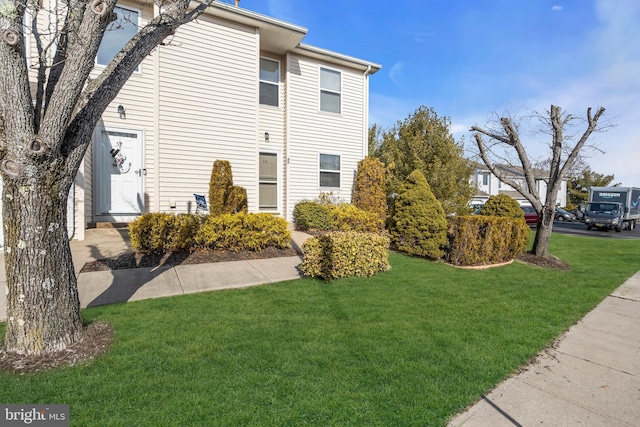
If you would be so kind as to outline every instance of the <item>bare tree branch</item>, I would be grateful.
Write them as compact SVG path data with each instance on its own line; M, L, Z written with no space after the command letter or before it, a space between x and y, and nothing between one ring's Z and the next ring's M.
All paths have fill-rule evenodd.
M515 189L532 204L539 216L533 250L536 255L545 256L547 252L548 242L551 232L558 193L562 182L578 158L580 152L593 132L600 130L598 123L605 110L600 106L594 116L590 107L587 111L587 128L573 147L566 147L576 135L566 134L565 130L575 118L569 114L563 114L560 107L552 105L545 120L539 116L540 121L550 128L550 131L542 132L551 135L551 155L548 166L549 170L544 201L538 192L536 184L536 173L529 160L528 156L519 136L518 130L510 118L504 117L499 120L504 133L472 126L471 130L474 134L481 158L490 171L501 181ZM517 153L527 185L525 189L520 183L501 172L490 155L487 145L481 135L487 135L498 144L503 144L513 148Z

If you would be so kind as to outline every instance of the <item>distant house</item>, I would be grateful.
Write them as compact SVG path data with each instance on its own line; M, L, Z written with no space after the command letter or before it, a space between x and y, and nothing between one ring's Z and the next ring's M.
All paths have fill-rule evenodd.
M521 204L527 204L531 203L512 187L502 182L485 166L478 163L474 163L475 168L471 181L477 188L476 193L472 199L471 204L484 204L491 195L504 194L508 195L516 200ZM536 189L544 204L545 203L548 176L548 172L540 170L534 170ZM526 188L527 186L522 170L514 167L502 165L498 165L501 171L509 178ZM556 206L566 206L567 194L567 182L563 179L556 201Z
M70 199L72 228L76 239L84 239L84 229L94 224L128 222L145 212L196 212L194 193L208 194L208 186L213 162L218 159L231 161L234 184L247 188L249 212L270 212L292 221L293 206L300 200L316 198L321 192L331 192L336 197L350 202L354 175L358 161L367 155L369 77L381 68L379 64L301 43L307 33L306 28L216 1L197 21L183 26L145 59L106 111L96 127L91 146L78 173ZM96 60L96 75L134 33L157 14L155 3L122 1L114 12L125 18L120 28L107 31Z

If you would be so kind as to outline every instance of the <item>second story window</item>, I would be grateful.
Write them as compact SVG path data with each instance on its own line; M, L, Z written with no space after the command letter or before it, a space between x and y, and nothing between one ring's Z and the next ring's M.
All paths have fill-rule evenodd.
M489 184L489 173L486 173L486 172L482 174L482 184L485 186Z
M116 6L113 11L117 16L116 20L109 24L105 32L97 54L96 63L99 65L108 65L115 56L138 31L139 23L139 12L134 10Z
M320 68L320 110L323 111L341 114L341 73L338 71Z
M279 65L278 61L262 58L260 59L259 92L259 100L260 104L279 107Z

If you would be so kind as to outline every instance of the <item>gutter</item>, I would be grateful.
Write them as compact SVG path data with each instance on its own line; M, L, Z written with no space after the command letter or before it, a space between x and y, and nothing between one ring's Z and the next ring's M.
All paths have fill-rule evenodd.
M368 104L369 98L368 77L373 67L369 64L363 74L363 131L363 158L368 155L368 121L369 115Z

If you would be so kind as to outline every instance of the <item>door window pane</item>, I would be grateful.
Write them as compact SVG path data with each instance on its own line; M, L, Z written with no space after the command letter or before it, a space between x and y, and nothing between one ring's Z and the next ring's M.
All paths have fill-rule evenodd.
M259 153L259 210L266 210L273 211L278 209L278 156L274 153Z

